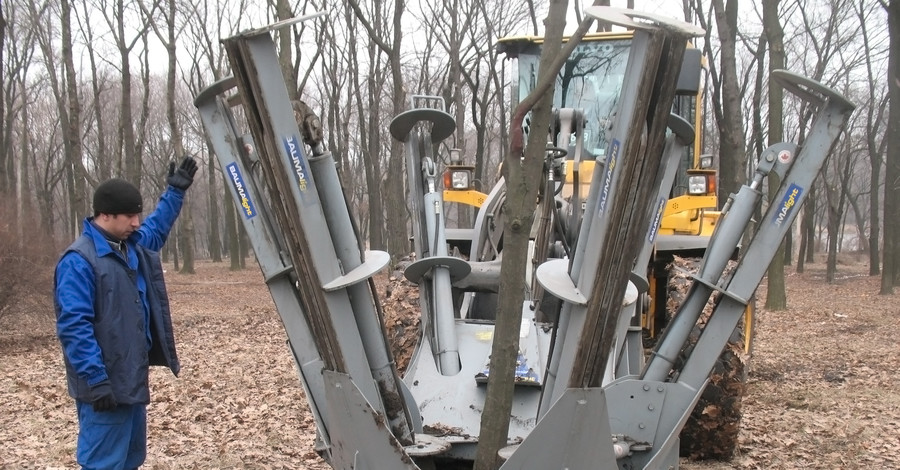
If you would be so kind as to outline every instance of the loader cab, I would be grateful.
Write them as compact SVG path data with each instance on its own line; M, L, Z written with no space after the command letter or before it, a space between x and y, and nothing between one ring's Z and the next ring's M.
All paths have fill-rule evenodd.
M581 175L590 175L595 160L604 157L607 148L606 133L614 116L624 83L624 75L633 34L625 32L588 33L573 51L557 77L554 89L553 107L558 108L581 108L585 117L584 143L581 157ZM694 125L697 137L682 157L674 184L660 224L660 234L677 234L710 235L717 217L716 183L717 177L712 156L701 155L702 139L703 58L699 49L690 47L686 50L672 111ZM538 68L543 41L543 37L521 36L501 39L498 48L510 58L515 59L510 100L512 109L534 89L538 80ZM580 183L586 191L590 181L582 179ZM571 171L566 171L566 182L572 183ZM566 160L573 160L571 148ZM526 117L525 124L527 133L529 121ZM572 190L564 188L564 195ZM699 242L705 247L707 240Z
M650 295L643 301L645 308L641 324L655 337L664 325L655 319L665 314L665 282L667 274L664 268L675 255L694 257L703 255L720 215L716 193L717 173L713 156L702 154L704 79L706 69L701 51L689 45L685 52L671 111L693 125L695 137L693 145L687 146L681 158L667 203L660 209L658 229L654 242L654 254L648 269ZM608 145L606 135L615 115L625 83L625 71L633 35L630 31L587 34L575 48L556 78L553 102L555 108L583 108L585 125L578 177L574 177L574 145L569 145L559 194L565 199L573 193L575 180L582 197L589 190L595 162L603 162ZM498 47L513 63L510 96L511 110L537 86L538 70L543 43L543 37L524 36L500 39ZM527 133L529 121L527 117L524 125Z
M604 155L608 145L605 132L615 111L621 94L631 41L630 34L618 35L589 35L576 47L558 75L554 89L553 107L558 108L579 108L583 110L586 123L584 135L584 161ZM538 81L538 71L543 39L538 37L520 37L501 40L500 48L508 57L517 59L510 99L512 109L534 89ZM527 133L530 120L526 118L525 127ZM569 160L574 156L568 155Z

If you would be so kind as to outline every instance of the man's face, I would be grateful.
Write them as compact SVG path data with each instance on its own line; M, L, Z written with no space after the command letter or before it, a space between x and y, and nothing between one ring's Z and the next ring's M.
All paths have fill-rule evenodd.
M94 219L100 226L110 234L116 237L120 240L125 240L135 231L140 227L140 214L101 214Z

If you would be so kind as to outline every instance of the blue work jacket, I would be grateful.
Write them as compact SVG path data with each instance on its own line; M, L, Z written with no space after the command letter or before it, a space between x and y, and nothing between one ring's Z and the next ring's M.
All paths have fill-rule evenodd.
M126 241L127 257L113 250L101 231L92 224L92 217L85 218L83 234L66 249L56 267L54 296L58 333L66 366L68 391L74 399L85 402L92 402L91 387L108 379L118 404L149 404L149 365L168 366L177 377L180 367L176 352L168 300L159 253L183 205L184 191L169 186L160 199L156 208Z

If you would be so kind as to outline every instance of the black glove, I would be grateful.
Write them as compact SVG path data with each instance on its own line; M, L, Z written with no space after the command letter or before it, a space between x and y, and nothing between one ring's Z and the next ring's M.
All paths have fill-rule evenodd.
M182 190L186 190L191 186L193 179L198 167L194 158L190 156L185 156L181 164L176 170L175 162L170 162L168 171L167 182L169 185Z
M92 405L94 412L101 412L114 410L118 405L115 397L113 393L111 385L107 379L91 387Z

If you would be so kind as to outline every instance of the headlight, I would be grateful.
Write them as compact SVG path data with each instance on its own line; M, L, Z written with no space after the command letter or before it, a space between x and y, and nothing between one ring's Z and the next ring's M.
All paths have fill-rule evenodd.
M703 169L707 169L712 168L713 164L713 156L711 155L701 155L700 160L700 168Z
M470 187L470 173L467 171L453 171L451 174L451 187L455 189L464 189Z
M465 190L472 188L472 181L473 167L464 166L450 166L444 172L443 177L444 189Z
M691 195L699 195L706 194L708 189L707 186L707 179L705 175L693 175L689 176L688 183L688 193Z

